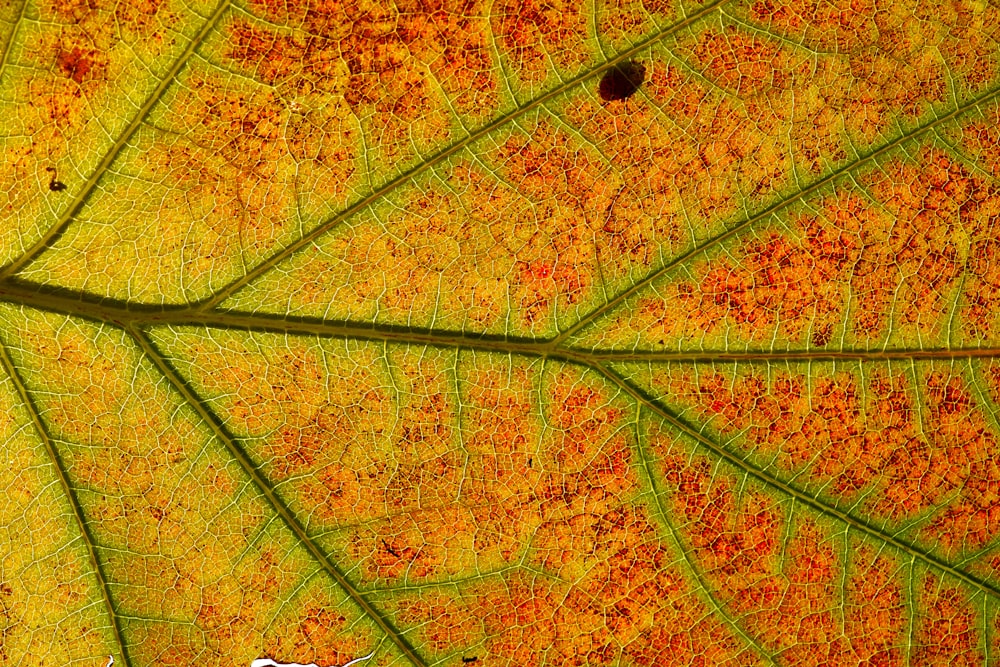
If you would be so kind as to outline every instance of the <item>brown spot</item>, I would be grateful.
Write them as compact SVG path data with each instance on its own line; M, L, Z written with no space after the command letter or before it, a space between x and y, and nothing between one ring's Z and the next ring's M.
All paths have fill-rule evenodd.
M819 327L812 333L811 340L812 345L818 347L823 347L829 343L832 333L832 325L828 324L824 324Z
M620 101L632 96L644 82L646 70L644 66L635 62L629 61L619 64L610 70L601 78L598 88L598 92L603 101Z
M50 167L45 170L51 173L52 175L50 179L49 186L50 191L57 192L62 191L66 189L66 185L60 181L57 180L56 175L56 169L51 167Z
M93 52L74 47L71 51L60 51L57 57L57 64L63 74L69 77L78 84L82 83L94 66L93 56Z

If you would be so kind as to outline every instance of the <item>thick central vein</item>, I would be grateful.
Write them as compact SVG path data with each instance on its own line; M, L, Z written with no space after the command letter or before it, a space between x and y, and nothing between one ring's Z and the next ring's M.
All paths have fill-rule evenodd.
M0 282L0 301L123 327L188 326L384 342L392 343L557 358L593 367L608 361L722 363L838 361L879 362L898 360L943 360L1000 357L1000 347L984 347L929 349L912 348L859 350L753 350L629 351L555 347L551 340L489 336L472 333L354 322L333 322L311 318L270 316L266 314L229 311L194 312L184 307L168 308L136 306L132 304L98 299L74 292L46 292L33 285Z

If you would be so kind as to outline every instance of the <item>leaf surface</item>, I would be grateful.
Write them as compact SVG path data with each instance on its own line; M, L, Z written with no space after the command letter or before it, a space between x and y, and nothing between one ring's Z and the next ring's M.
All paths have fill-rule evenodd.
M5 169L0 172L0 455L0 665L247 665L259 658L281 663L392 665L987 665L997 658L1000 613L1000 347L1000 9L986 2L828 3L788 0L537 2L533 0L360 2L16 0L0 8L0 123Z

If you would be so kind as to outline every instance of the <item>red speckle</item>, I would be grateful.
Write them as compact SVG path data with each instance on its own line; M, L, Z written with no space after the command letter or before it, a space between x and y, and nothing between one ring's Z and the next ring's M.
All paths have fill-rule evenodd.
M94 65L92 52L83 50L75 46L71 51L60 51L57 57L57 65L63 73L77 83L82 83Z

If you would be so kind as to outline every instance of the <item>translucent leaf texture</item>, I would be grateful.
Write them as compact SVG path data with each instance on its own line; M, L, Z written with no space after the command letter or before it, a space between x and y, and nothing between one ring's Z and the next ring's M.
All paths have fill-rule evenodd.
M13 0L0 7L0 455L0 665L248 666L253 659L335 666L372 654L364 666L997 665L1000 643L1000 8L991 2L752 0L453 1Z

